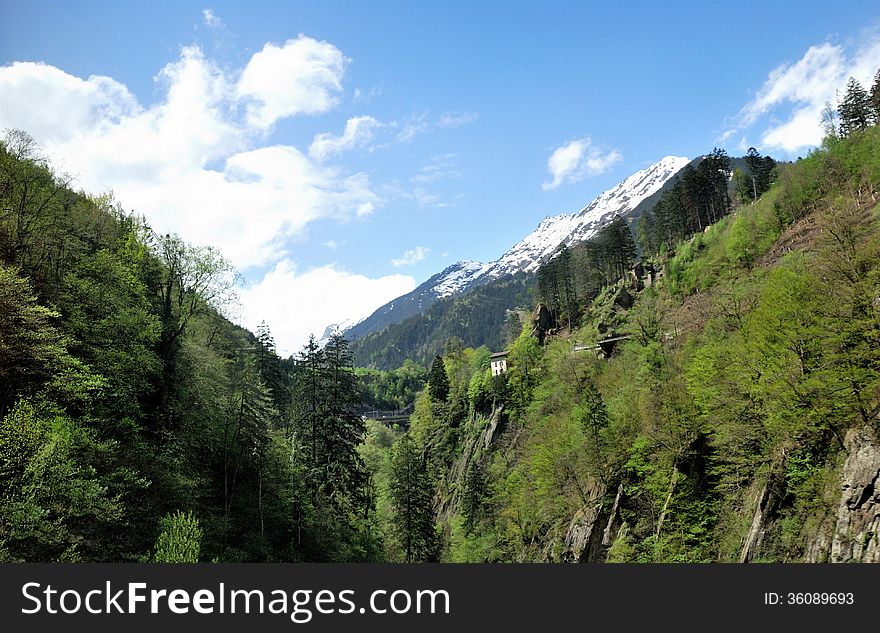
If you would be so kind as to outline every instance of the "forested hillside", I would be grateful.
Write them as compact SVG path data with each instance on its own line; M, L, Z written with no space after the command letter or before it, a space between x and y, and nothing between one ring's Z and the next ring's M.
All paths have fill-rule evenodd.
M378 506L421 508L425 520L409 522L408 549L395 554L409 560L674 562L737 561L880 561L877 484L880 468L880 128L870 102L853 116L843 102L839 119L821 148L796 163L775 165L754 154L752 168L739 176L741 200L727 200L722 179L715 192L670 188L650 233L643 231L646 262L658 271L650 283L627 272L634 248L613 231L542 269L539 297L545 304L509 349L507 373L492 377L487 350L452 347L443 355L444 376L432 371L407 433L393 445ZM592 346L611 332L623 337L608 358ZM420 480L399 481L403 463L419 474ZM423 486L431 486L433 503L425 503Z
M406 359L426 366L441 349L448 338L458 338L467 346L486 345L494 349L500 349L517 335L521 325L517 311L509 306L519 307L528 310L533 302L534 275L522 272L481 285L462 296L453 295L439 300L423 312L352 342L352 351L356 365L388 370L400 366Z
M172 235L156 235L137 214L127 212L110 197L93 198L71 190L68 179L54 171L26 133L13 131L0 144L0 542L0 561L156 560L161 561L370 560L385 555L374 518L371 479L358 449L367 431L358 412L368 395L354 374L345 339L334 337L321 351L313 343L294 359L280 360L267 327L253 334L233 325L223 315L234 305L233 270L216 250L191 246ZM377 400L399 398L422 385L417 371L374 391Z

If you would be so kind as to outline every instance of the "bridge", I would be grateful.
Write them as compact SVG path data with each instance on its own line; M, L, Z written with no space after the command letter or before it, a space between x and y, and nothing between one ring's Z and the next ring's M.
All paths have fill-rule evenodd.
M409 419L414 409L414 402L409 404L401 409L388 411L378 410L372 410L366 411L362 414L362 418L374 420L388 426L396 424L406 428L409 424Z

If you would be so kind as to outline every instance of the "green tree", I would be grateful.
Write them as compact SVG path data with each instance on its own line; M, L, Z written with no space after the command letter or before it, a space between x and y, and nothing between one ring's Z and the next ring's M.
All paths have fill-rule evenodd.
M395 521L395 531L403 549L405 562L435 562L439 554L439 541L435 526L433 503L433 488L425 460L419 453L415 443L409 435L405 434L395 442L392 450L390 488L394 507Z
M314 513L309 519L314 524L304 527L310 540L307 556L317 559L356 559L364 555L364 550L350 551L350 547L372 548L372 537L363 530L369 522L373 498L369 493L370 482L359 451L365 435L364 423L357 411L360 401L360 392L357 377L352 367L347 340L341 335L334 335L323 349L319 348L313 336L299 355L292 376L294 407L292 427L295 461L305 474L310 504Z
M365 425L356 408L360 403L357 379L354 373L347 339L337 332L330 339L324 349L326 383L322 394L326 401L323 439L325 460L323 476L325 493L332 499L343 501L358 511L364 509L364 487L366 483L363 461L357 449L364 441Z
M7 561L49 561L114 560L126 554L119 549L123 539L125 507L120 498L121 488L132 475L115 467L117 443L99 440L94 433L66 416L50 410L40 410L28 401L21 401L0 422L0 559Z
M428 380L429 392L433 401L439 403L446 402L448 398L450 386L444 362L442 356L436 355L432 363Z
M69 342L52 323L62 315L39 304L27 280L17 276L14 270L0 265L0 325L0 415L5 414L18 398L34 394L39 388L48 387L54 396L84 406L105 384L86 365L68 353L67 346Z
M879 68L875 74L873 83L870 94L871 101L874 111L874 121L880 121L880 70Z
M640 217L637 223L637 237L639 246L641 249L643 256L648 256L656 254L658 249L656 230L654 218L654 215L650 210Z
M277 353L276 343L266 322L262 321L256 330L257 365L262 381L271 392L274 405L279 412L283 411L287 405L288 394L280 359Z
M843 97L838 106L841 136L846 137L857 131L861 131L874 124L876 120L876 116L870 95L855 78L850 77Z
M591 470L594 475L600 478L604 478L606 474L604 470L604 432L609 424L609 416L600 392L591 380L586 380L583 384L582 391L580 395L580 403L573 412L573 417L579 424L587 439Z
M754 147L750 147L745 158L749 178L751 179L753 200L757 200L759 196L769 189L772 180L772 176L776 163L770 156L762 156Z
M737 197L742 204L753 200L753 189L752 180L741 168L736 168L733 173L733 180Z
M823 130L824 138L830 139L834 139L838 138L839 122L839 118L837 110L832 105L830 102L826 102L825 106L822 111L821 122Z
M511 346L508 357L508 368L506 384L515 407L521 410L525 409L531 400L533 391L542 378L542 362L543 354L541 346L538 340L532 333L527 323L518 338Z
M178 511L173 514L166 515L162 520L161 525L162 529L157 539L153 561L157 563L198 563L202 537L202 532L198 519L189 512L185 513Z

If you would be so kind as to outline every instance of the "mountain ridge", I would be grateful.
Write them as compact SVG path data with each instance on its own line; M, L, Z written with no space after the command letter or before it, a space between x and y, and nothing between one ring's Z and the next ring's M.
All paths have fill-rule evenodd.
M353 324L333 324L326 329L322 340L338 330L351 339L357 339L399 323L428 309L439 299L464 294L476 287L519 272L533 273L556 252L561 245L569 246L588 239L617 215L630 215L641 203L656 193L687 165L692 162L689 158L669 155L641 170L635 172L613 187L603 192L577 212L545 216L534 230L492 262L484 263L472 260L461 260L434 274L412 291L385 304L363 319Z

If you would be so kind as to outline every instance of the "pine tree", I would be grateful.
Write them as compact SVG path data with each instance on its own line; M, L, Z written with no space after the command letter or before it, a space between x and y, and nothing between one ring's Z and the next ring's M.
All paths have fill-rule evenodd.
M281 360L278 355L274 338L266 322L262 320L255 333L257 340L257 367L263 382L270 391L274 405L279 411L283 411L286 407L287 396L284 381L284 373L281 366Z
M561 307L559 283L559 278L556 271L557 261L555 258L544 263L538 270L538 293L540 300L550 311L555 317L559 314Z
M880 69L878 69L874 77L874 81L871 89L870 96L874 112L874 117L875 123L880 121Z
M257 370L255 359L249 355L240 357L236 371L234 381L235 387L228 404L223 441L224 514L227 519L231 516L240 482L246 472L255 473L256 479L261 480L262 467L268 441L268 430L270 421L276 416L268 389L264 385ZM262 490L257 490L258 502L262 507Z
M859 82L855 78L850 77L845 94L838 107L841 136L846 137L854 132L863 130L874 123L876 119L875 113L871 98Z
M776 163L770 156L762 156L754 147L750 147L745 158L748 171L748 175L751 181L753 201L756 199L770 188Z
M323 489L331 499L344 502L357 509L361 509L366 482L366 475L363 462L357 447L363 442L366 430L363 420L356 412L360 401L360 389L353 368L347 338L336 332L324 347L325 371L325 385L322 396L325 401L324 435L323 439L324 467Z
M573 269L571 251L564 245L556 257L556 275L557 281L556 285L559 290L560 308L566 319L569 329L571 329L572 323L577 316L577 300L573 275Z
M323 394L325 367L323 350L318 346L314 336L311 336L307 344L298 355L293 373L294 429L298 442L302 449L304 461L312 468L319 463L319 451L323 428Z
M450 386L442 356L436 355L433 361L429 375L429 391L431 398L434 402L446 402L448 398Z
M602 476L603 432L609 424L609 417L600 392L591 380L586 380L580 398L581 403L575 412L575 416L589 442L589 457L594 474Z
M484 500L487 496L487 479L485 469L481 462L476 461L471 463L467 471L461 498L461 510L466 531L470 532L475 526L482 514Z
M435 562L438 556L439 542L435 527L433 504L433 488L425 460L419 453L415 443L408 433L397 440L392 448L390 485L395 517L395 530L404 551L405 562Z
M628 224L621 216L617 215L608 227L608 244L610 258L613 263L613 273L615 280L623 277L635 260L638 251Z
M760 153L753 147L748 148L745 160L752 186L752 192L753 200L757 200L759 195L758 186L758 181L760 177L762 160Z
M636 231L638 243L643 256L649 256L655 254L658 249L654 215L651 211L648 211L638 219Z

